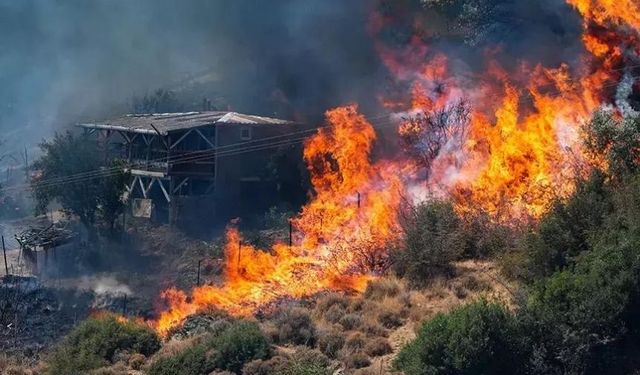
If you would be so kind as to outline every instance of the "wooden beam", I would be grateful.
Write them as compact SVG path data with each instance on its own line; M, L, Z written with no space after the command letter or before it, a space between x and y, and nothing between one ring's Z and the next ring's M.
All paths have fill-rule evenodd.
M166 190L162 181L163 180L158 180L158 184L159 184L162 191L168 203L172 202L171 201L171 198L167 191Z
M198 128L194 129L207 144L213 149L214 149L217 147L208 139L204 135Z
M172 193L174 194L183 186L188 182L189 178L190 177L186 177L173 189Z
M171 145L170 144L170 149L172 149L174 148L186 138L193 130L194 129L191 129L189 130Z
M145 194L145 198L148 194L148 193L152 187L155 182L156 182L156 178L151 178L149 183L146 189Z
M146 189L145 191L144 185L141 178L139 177L138 176L138 180L141 190L143 194L143 198L147 199Z
M169 150L169 146L164 137L156 127L151 123L150 124L150 125L158 135L160 139L164 145L167 150Z

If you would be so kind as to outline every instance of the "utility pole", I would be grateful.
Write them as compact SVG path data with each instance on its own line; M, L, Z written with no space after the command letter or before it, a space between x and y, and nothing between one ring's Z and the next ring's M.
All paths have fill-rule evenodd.
M7 260L5 242L3 234L1 237L2 241L2 246L3 250L4 260L6 274L8 277L9 273L8 264Z
M237 266L238 272L240 269L241 251L242 249L242 241L240 240L238 244L238 253Z
M200 259L199 261L198 259L197 272L197 284L198 288L200 286L200 282L201 268L202 259Z
M29 179L29 164L27 147L25 146L24 145L24 150L25 168L25 174L26 180L28 183Z
M290 218L289 220L289 242L289 247L292 247L292 223Z
M361 206L361 196L360 192L357 192L357 206L359 210Z

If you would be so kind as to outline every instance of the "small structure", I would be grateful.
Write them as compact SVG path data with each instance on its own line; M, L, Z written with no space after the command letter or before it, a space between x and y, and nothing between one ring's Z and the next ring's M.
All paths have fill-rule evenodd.
M228 112L209 111L203 112L149 114L131 114L104 121L78 124L88 133L94 134L106 157L126 160L132 179L127 188L134 216L153 218L158 221L175 223L179 216L193 208L220 211L213 202L228 204L242 199L243 192L250 191L257 195L265 183L263 173L270 161L270 156L279 149L298 146L301 142L300 135L294 136L297 124L285 120Z
M31 270L31 274L38 275L45 273L49 264L49 252L53 252L52 256L56 257L55 251L60 248L72 242L77 235L69 229L51 224L49 226L43 227L30 227L15 235L25 262Z

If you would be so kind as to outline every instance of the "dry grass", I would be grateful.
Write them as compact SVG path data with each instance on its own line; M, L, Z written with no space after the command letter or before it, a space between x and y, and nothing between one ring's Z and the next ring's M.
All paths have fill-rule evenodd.
M349 297L342 294L336 293L329 293L325 295L320 297L317 301L315 311L321 316L325 314L331 307L336 306L340 306L344 311L348 308L351 302Z
M161 358L170 357L175 356L194 346L198 344L203 340L203 336L195 336L180 340L175 340L177 339L170 340L164 343L159 351L154 354L147 362L148 367L149 366L156 361Z
M393 350L388 340L384 338L379 337L373 339L366 343L364 348L364 352L371 357L377 357L385 355L391 353Z
M385 298L397 296L401 292L402 288L402 283L397 279L393 277L384 278L375 280L368 283L367 287L363 295L364 298L369 299L376 301L379 301Z
M345 343L345 334L336 329L326 329L319 331L318 337L318 349L329 358L336 359L338 356L338 354L343 347Z

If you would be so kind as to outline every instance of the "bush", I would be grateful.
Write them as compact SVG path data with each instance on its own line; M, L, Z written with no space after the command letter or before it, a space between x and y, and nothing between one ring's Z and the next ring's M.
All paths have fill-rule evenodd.
M259 359L249 362L243 367L242 374L245 375L271 375L279 372L286 368L289 362L289 359L283 356L277 355L267 360Z
M371 340L366 344L364 348L364 352L371 357L375 357L384 355L392 352L392 348L387 339L380 337Z
M277 375L329 375L333 373L331 370L331 360L321 352L317 350L301 347L296 350L295 352L290 355L290 360L286 368L280 371Z
M617 239L610 238L597 246L578 261L574 269L556 273L550 277L537 283L532 289L522 313L524 321L538 344L547 355L544 360L548 366L576 373L598 373L610 369L611 365L620 361L607 352L625 348L616 348L628 337L637 341L640 326L637 321L640 311L640 261L637 255L637 250L640 245L640 237L637 233L633 235L622 232Z
M319 298L316 305L316 310L320 315L324 315L330 308L336 305L341 307L343 309L347 309L350 304L350 299L342 294L336 293L329 293Z
M210 360L208 353L208 349L203 345L195 345L174 356L163 357L153 362L148 371L148 375L193 375L208 374L214 367Z
M363 368L369 366L371 362L367 355L361 352L357 352L351 354L344 359L345 367L352 369L358 369Z
M174 356L160 358L152 364L149 370L149 375L176 375L183 374L188 375L207 374L214 370L227 370L238 374L245 364L255 359L264 359L270 354L270 347L266 338L255 323L243 321L232 322L228 328L216 335L210 336L203 342L190 347Z
M372 320L365 320L362 327L361 326L361 331L370 337L377 337L375 336L388 337L388 331L377 322Z
M285 356L279 355L267 360L256 360L248 363L243 367L242 375L331 375L330 367L331 363L329 359L317 350L310 349L306 347L300 347L289 355Z
M400 286L396 280L388 278L383 278L379 279L373 280L368 283L364 293L364 297L372 300L379 301L386 297L394 297L398 295L401 291Z
M512 315L501 305L480 301L455 310L448 314L439 314L424 324L420 330L416 339L405 346L395 359L394 366L408 375L421 374L452 374L456 373L475 374L517 374L523 372L527 356L520 341L516 323Z
M362 350L365 347L367 340L364 334L359 332L353 332L348 336L344 346L344 350L349 353L357 352Z
M452 271L451 262L458 260L464 251L465 239L462 231L461 222L451 204L447 202L432 202L415 207L412 217L404 222L404 250L399 252L394 266L397 273L409 279L410 283L423 284L436 275L449 275Z
M270 346L267 339L260 330L257 324L250 322L240 321L233 324L219 335L212 338L207 344L208 347L215 349L212 360L215 368L239 373L245 363L255 359L262 359L267 357L270 353Z
M157 351L160 347L160 340L153 330L145 326L130 321L122 322L112 315L106 315L86 320L77 325L56 349L48 360L48 374L63 374L67 375L84 374L90 370L109 365L118 351L126 351L143 354L147 356Z
M589 249L590 236L594 229L602 225L607 214L612 211L612 204L610 194L605 185L605 176L596 172L587 180L578 182L574 195L567 202L560 201L556 202L549 213L541 220L537 231L525 236L523 241L526 264L525 281L531 281L551 275L553 272L560 271L575 264L576 257Z
M324 319L328 322L333 323L338 323L342 317L346 314L345 308L344 308L340 305L337 304L332 306L327 310L326 311L324 315Z
M356 314L346 314L339 320L339 324L346 330L352 330L360 328L362 325L362 317Z
M345 339L344 334L336 330L330 329L332 330L321 331L318 341L318 347L320 351L330 358L335 359L339 351L341 350L345 343Z
M316 339L316 328L307 310L299 308L292 309L280 311L277 316L275 323L278 331L278 335L277 339L278 343L289 343L297 345L301 345L314 346Z
M404 324L404 320L402 317L401 312L397 311L393 309L382 308L377 317L379 322L386 328L393 329L401 326Z

